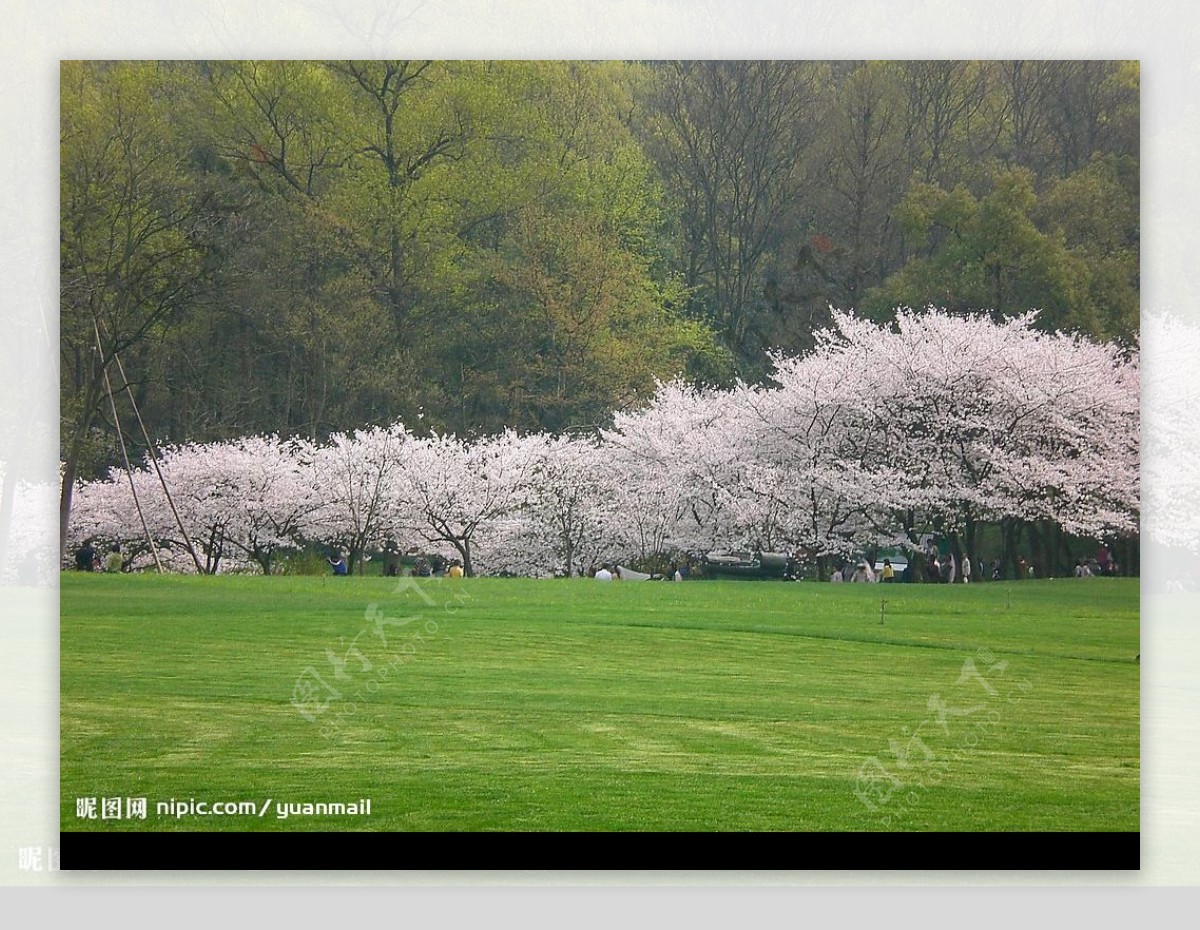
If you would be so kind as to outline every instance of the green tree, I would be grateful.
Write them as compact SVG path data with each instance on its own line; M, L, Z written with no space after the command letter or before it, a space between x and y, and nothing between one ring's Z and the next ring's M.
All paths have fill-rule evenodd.
M1072 61L1058 63L1051 89L1047 96L1047 120L1052 153L1058 163L1059 174L1066 175L1082 169L1096 152L1106 152L1117 155L1137 156L1139 146L1139 95L1140 71L1137 62L1101 61Z
M907 102L906 133L914 175L927 184L954 184L961 179L973 159L978 159L991 149L998 134L995 121L989 111L989 72L984 63L969 61L911 61L900 65L902 86Z
M1040 199L1035 216L1040 227L1059 237L1072 253L1082 257L1088 267L1087 300L1099 322L1101 336L1131 341L1139 329L1139 270L1140 232L1137 161L1127 156L1097 155L1080 170L1053 183Z
M632 137L625 115L633 104L618 66L544 62L491 64L491 83L504 91L475 123L480 134L471 157L448 167L441 180L447 190L471 191L474 196L456 198L462 217L441 295L430 295L443 309L439 331L429 334L433 364L444 373L446 427L463 432L472 426L556 429L596 423L652 387L656 377L666 379L685 372L720 378L729 367L705 326L680 316L688 295L670 266L665 197L650 162Z
M763 309L761 273L781 239L783 222L816 179L807 169L806 154L817 132L817 106L825 69L811 63L756 61L752 62L679 62L663 65L654 104L655 118L650 122L651 147L680 206L684 282L696 296L701 317L710 321L727 347L744 363L759 364L759 346L747 341L756 317Z
M1103 161L1055 185L1041 201L1033 190L1033 176L1026 168L996 171L990 192L977 199L961 185L949 191L925 184L912 189L896 213L915 256L866 297L864 308L884 316L896 305L920 307L931 303L957 310L989 310L1003 317L1040 309L1039 326L1049 330L1074 330L1100 338L1130 337L1136 327L1136 201L1115 179L1113 166Z
M843 289L845 301L857 303L867 283L877 279L887 245L888 227L901 185L905 157L904 134L904 99L892 65L867 61L850 73L837 88L828 131L829 148L830 186L836 197L832 212L845 219L834 231L846 252Z
M897 304L920 307L931 303L960 311L988 309L999 315L1010 315L1036 308L1043 310L1042 325L1053 328L1077 327L1086 322L1074 316L1081 306L1080 287L1084 271L1082 263L1070 255L1061 239L1041 234L1030 217L1036 202L1030 173L1020 168L997 174L992 192L978 200L961 185L948 192L931 185L920 185L912 189L896 212L910 244L919 251L915 257L867 297L866 307L884 313Z
M61 221L60 228L62 457L64 461L60 502L60 544L65 546L73 488L93 437L93 426L102 420L106 375L117 391L124 385L114 371L113 359L166 332L211 285L229 208L212 188L199 183L187 167L187 154L173 134L171 115L183 92L175 68L155 63L100 63L64 62L61 69Z
M1046 167L1045 153L1050 123L1049 102L1057 81L1061 63L1050 61L1033 61L1015 60L996 63L997 83L1002 103L1001 157L1007 165L1024 166L1038 173Z

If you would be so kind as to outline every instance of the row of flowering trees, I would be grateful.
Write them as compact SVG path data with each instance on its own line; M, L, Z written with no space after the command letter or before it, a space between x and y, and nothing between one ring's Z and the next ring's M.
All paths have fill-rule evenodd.
M665 554L725 548L804 552L814 557L849 555L879 546L912 545L931 531L974 553L978 526L1047 520L1070 534L1093 536L1135 534L1138 525L1139 371L1136 353L1071 335L1037 332L1031 315L1001 322L931 310L898 312L895 323L880 325L843 313L804 358L775 356L772 383L717 391L676 382L661 386L647 406L615 415L611 427L592 436L506 433L476 438L416 435L399 423L333 435L323 444L269 436L162 449L157 467L125 472L79 486L71 536L117 542L148 565L151 538L168 565L207 572L255 566L268 573L284 551L315 542L348 552L353 567L366 553L393 545L439 551L462 562L466 573L575 574L604 561L635 561Z

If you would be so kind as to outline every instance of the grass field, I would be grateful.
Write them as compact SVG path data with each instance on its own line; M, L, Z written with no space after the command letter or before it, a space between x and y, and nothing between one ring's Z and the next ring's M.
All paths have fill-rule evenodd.
M61 813L63 830L749 830L1138 830L1139 812L1139 586L1129 579L1054 580L947 587L758 582L620 583L510 579L423 580L416 589L383 578L94 576L65 573L61 591ZM252 802L267 814L176 817L156 810L170 801ZM371 798L371 815L278 815L277 803L353 802ZM103 798L147 798L147 819L102 818ZM80 799L97 798L97 819L81 818Z

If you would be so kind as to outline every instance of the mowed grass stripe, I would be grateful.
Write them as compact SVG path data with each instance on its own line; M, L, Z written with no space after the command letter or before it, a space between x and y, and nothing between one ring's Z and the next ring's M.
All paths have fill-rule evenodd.
M1105 579L962 587L793 585L756 583L620 584L502 579L423 582L433 605L383 579L65 577L62 598L62 794L64 828L240 829L1137 829L1138 818L1137 582ZM326 736L289 704L296 678L307 665L330 673L325 651L342 649L365 628L369 604L391 617L420 617L395 633L426 628L415 652ZM373 797L372 821L220 818L123 823L77 820L75 797L111 795L216 799L271 796L295 802ZM941 767L937 781L871 812L854 794L862 767L919 729ZM1020 679L1030 690L989 696L976 681L958 682L964 659L983 649L1009 665L992 679L997 689ZM970 749L957 743L979 716L950 717L946 734L930 722L929 700L935 695L959 710L981 700L997 720L977 729ZM379 668L382 646L369 632L357 642ZM359 687L368 677L352 659L346 669Z

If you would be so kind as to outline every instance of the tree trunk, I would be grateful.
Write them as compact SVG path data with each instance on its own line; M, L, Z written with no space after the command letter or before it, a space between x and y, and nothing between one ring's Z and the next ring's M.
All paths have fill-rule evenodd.
M978 554L978 523L973 519L966 519L964 527L964 554L970 558L973 568L973 574L977 580L981 580L983 576L982 567Z
M953 533L949 535L949 542L951 555L955 561L954 583L962 583L962 573L961 569L964 549L961 537L958 533Z
M100 374L94 374L87 388L78 419L73 429L69 447L66 452L60 494L60 555L65 558L70 515L73 495L73 487L78 475L78 465L83 445L83 440L91 426L94 416L94 409L99 396Z
M1071 550L1069 538L1067 533L1062 532L1060 528L1057 534L1058 544L1056 553L1057 569L1058 573L1065 577L1072 577L1073 573L1073 564L1071 556Z
M1003 518L1001 522L1002 540L1002 552L1001 557L1002 573L1003 577L1016 577L1017 554L1016 548L1020 540L1022 529L1022 524L1014 518Z

